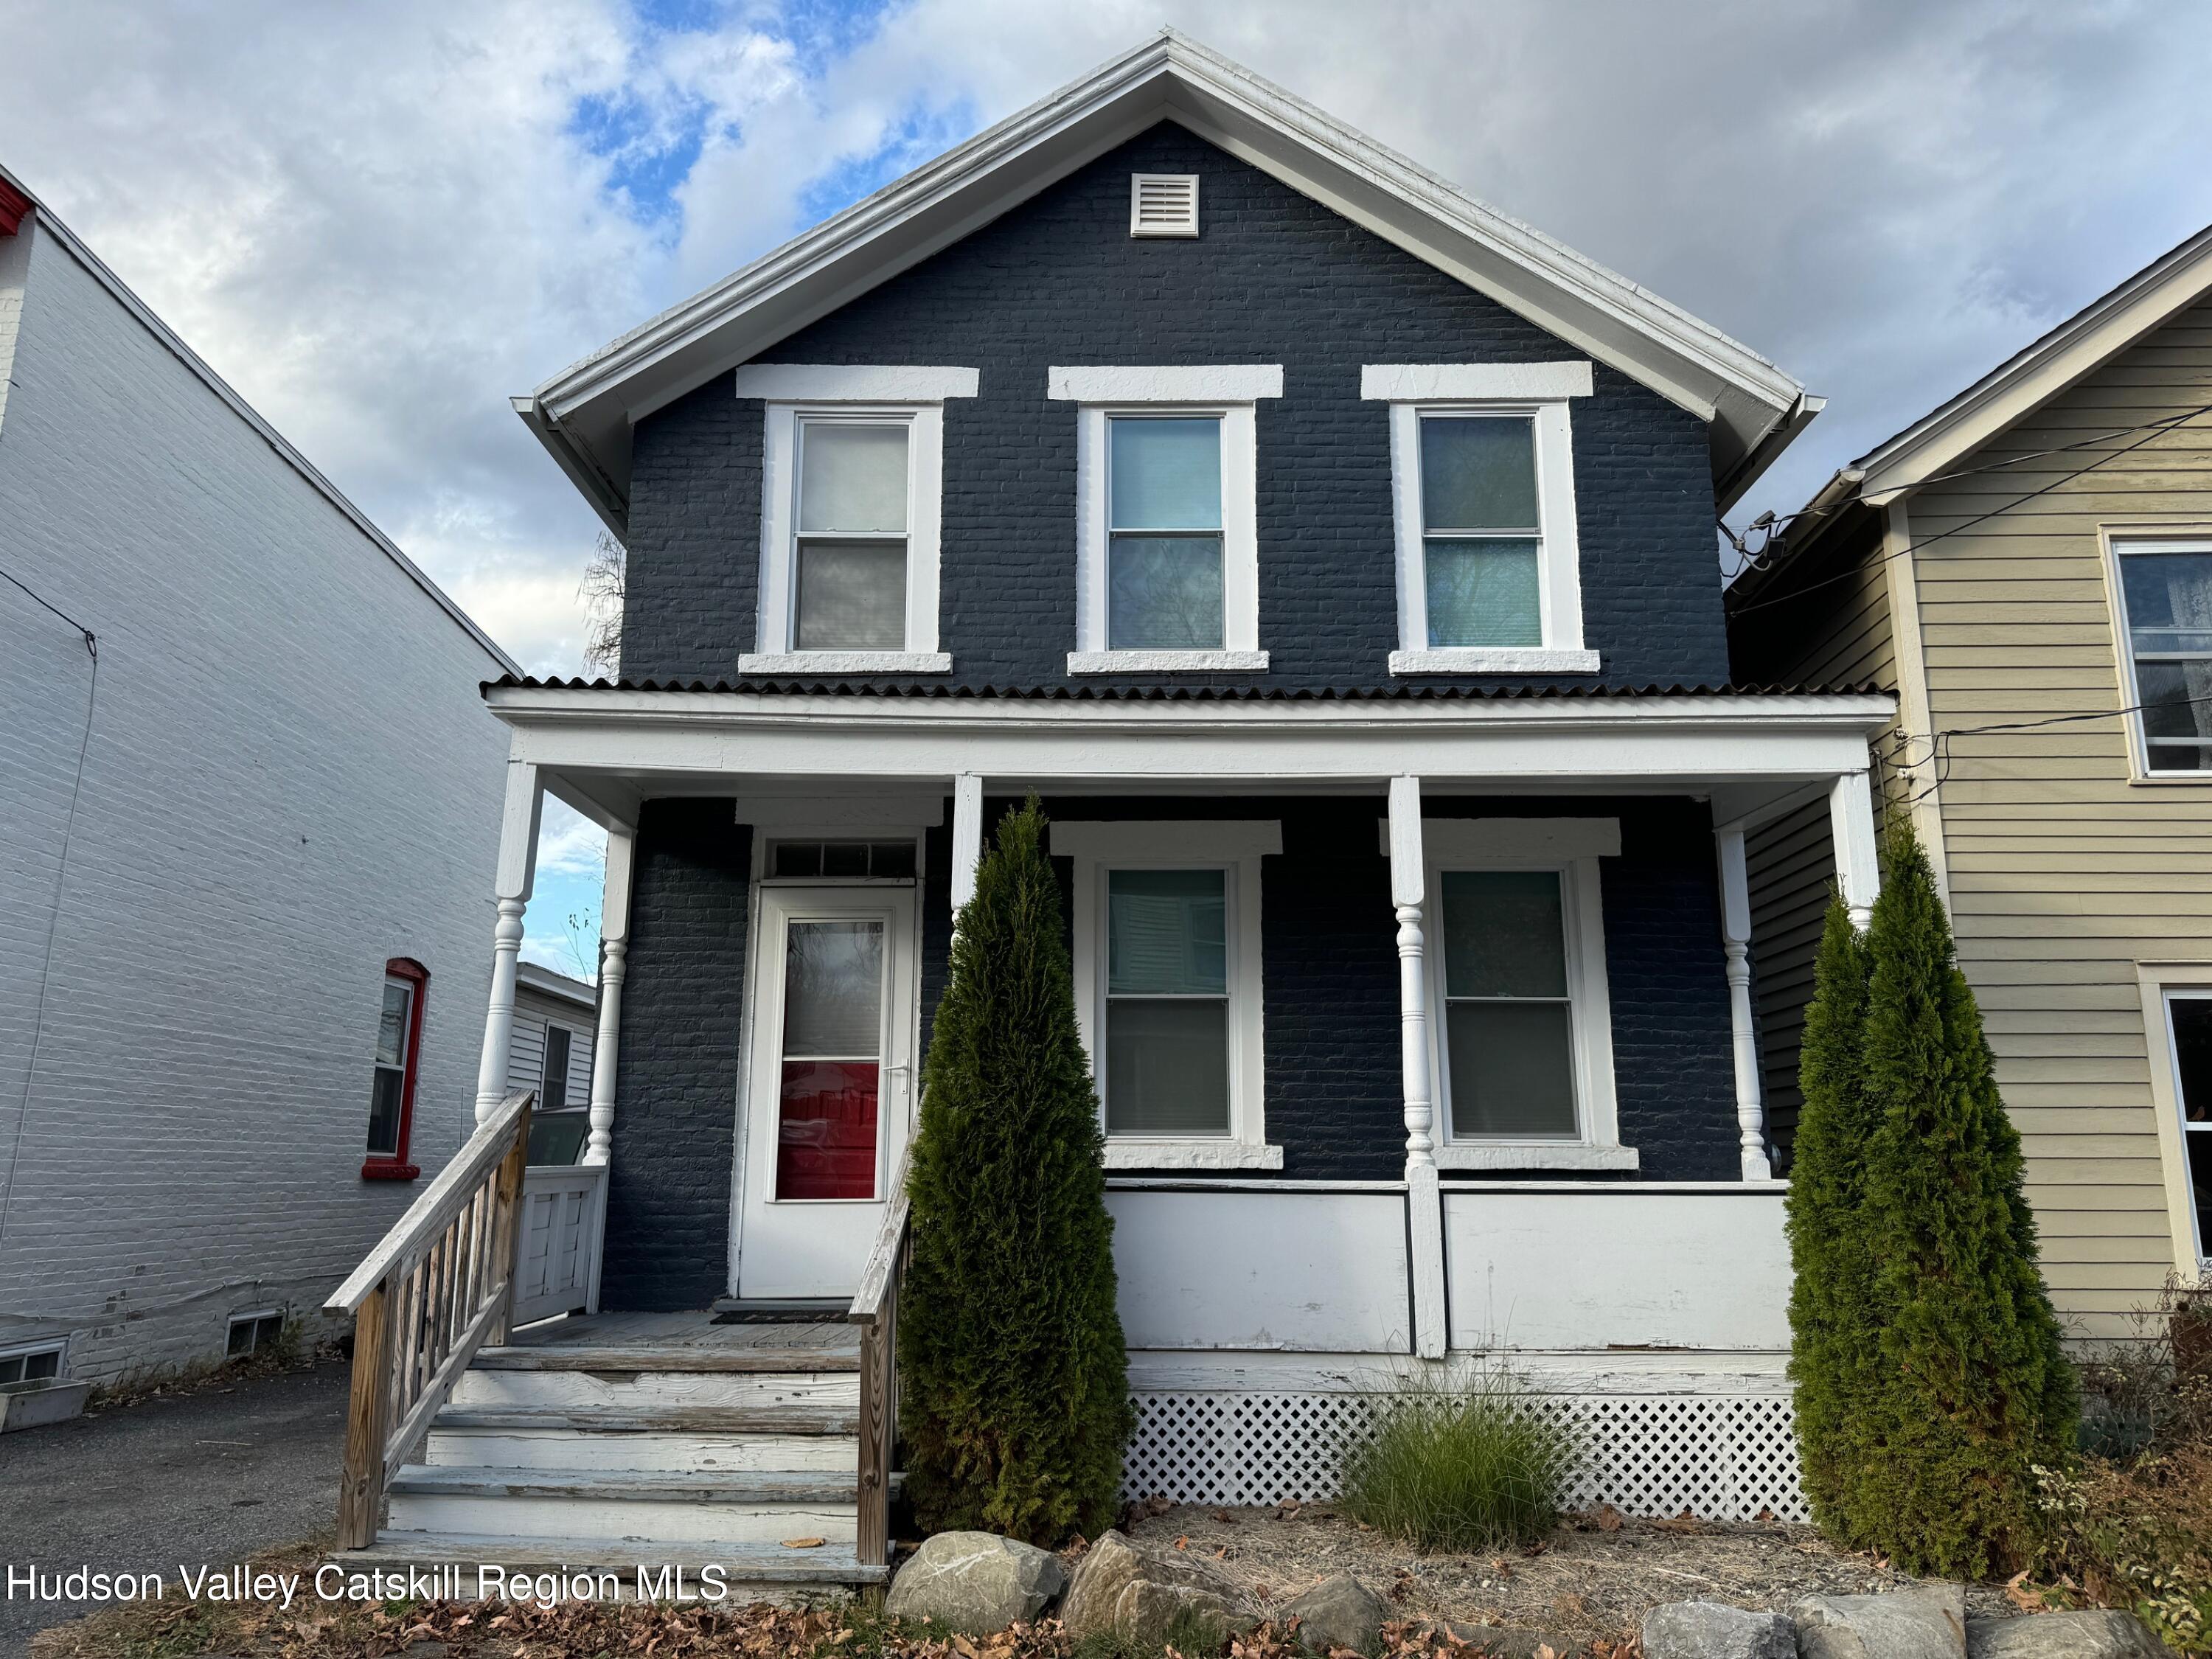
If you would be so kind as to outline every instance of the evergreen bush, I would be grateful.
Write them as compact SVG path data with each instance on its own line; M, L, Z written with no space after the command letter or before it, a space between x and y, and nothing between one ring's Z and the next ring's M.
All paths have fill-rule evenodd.
M1866 947L1839 897L1828 908L1815 963L1814 995L1808 1009L1801 1043L1800 1076L1802 1101L1795 1139L1787 1212L1794 1275L1790 1310L1796 1422L1804 1486L1815 1523L1838 1542L1856 1546L1845 1492L1866 1459L1858 1408L1870 1394L1880 1346L1874 1266L1860 1223L1864 1155L1875 1126L1862 1072L1870 965Z
M2036 1229L2023 1189L2022 1150L1995 1083L1992 1057L1972 993L1954 960L1952 934L1925 854L1907 830L1895 839L1867 943L1870 968L1863 1077L1875 1127L1867 1146L1863 1233L1875 1265L1881 1318L1879 1394L1869 1405L1880 1456L1863 1472L1853 1500L1853 1527L1906 1571L1974 1578L2025 1562L2034 1548L2035 1467L2060 1465L2072 1449L2079 1401L2075 1375L2061 1348L2059 1324L2039 1273Z
M1052 1547L1077 1530L1093 1535L1112 1524L1123 1446L1133 1426L1104 1188L1103 1129L1077 1022L1059 887L1042 840L1046 820L1035 799L1004 818L957 922L948 984L933 1018L910 1175L912 1255L899 1302L897 1341L907 1490L925 1529L981 1528Z

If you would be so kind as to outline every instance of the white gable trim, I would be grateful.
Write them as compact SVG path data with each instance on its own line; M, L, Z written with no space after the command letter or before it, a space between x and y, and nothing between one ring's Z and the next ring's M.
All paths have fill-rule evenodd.
M1167 31L916 170L557 374L514 406L602 514L619 530L626 516L630 424L953 243L1160 119L1170 119L1490 297L1711 423L1714 474L1736 480L1777 447L1766 442L1804 402L1800 386L1757 354L1615 274L1501 213L1187 37Z

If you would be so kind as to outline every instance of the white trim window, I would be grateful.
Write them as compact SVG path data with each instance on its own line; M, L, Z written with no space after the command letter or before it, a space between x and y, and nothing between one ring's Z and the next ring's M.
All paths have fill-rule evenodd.
M1073 972L1079 1020L1100 1097L1109 1169L1280 1169L1281 1149L1265 1141L1260 861L1282 848L1279 822L1185 821L1053 823L1052 852L1074 859Z
M2113 539L2112 546L2124 643L2123 675L2139 768L2144 775L2212 775L2212 539Z
M1422 828L1428 902L1425 916L1433 1067L1441 1135L1437 1163L1445 1170L1543 1168L1635 1170L1638 1155L1619 1143L1599 860L1620 853L1619 820L1610 818L1425 820Z
M1363 369L1362 398L1389 403L1401 643L1388 664L1393 675L1433 673L1594 673L1600 667L1596 652L1583 650L1569 398L1591 393L1591 365L1578 363L1368 366Z
M1067 658L1068 673L1262 671L1269 659L1259 645L1255 480L1257 400L1282 395L1279 364L1187 368L1054 368L1048 373L1048 396L1078 404L1078 647Z
M7 1389L58 1380L62 1373L65 1346L60 1343L45 1343L12 1347L0 1352L0 1389Z
M2166 1121L2161 1139L2170 1148L2169 1194L2174 1213L2177 1264L2185 1271L2212 1267L2212 985L2180 987L2146 986L2156 998L2153 1065L2160 1066L2157 1038L2163 1038L2165 1082L2170 1085L2170 1098L2160 1102Z
M758 650L739 657L740 673L933 673L951 672L951 659L938 648L944 400L976 395L979 371L962 368L767 364L744 366L735 374L738 397L764 398Z

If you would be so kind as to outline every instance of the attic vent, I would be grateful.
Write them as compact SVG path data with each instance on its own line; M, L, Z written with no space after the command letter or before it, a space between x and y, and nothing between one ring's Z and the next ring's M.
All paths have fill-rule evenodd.
M1198 208L1199 176L1195 175L1132 174L1131 236L1140 238L1194 238L1199 234Z

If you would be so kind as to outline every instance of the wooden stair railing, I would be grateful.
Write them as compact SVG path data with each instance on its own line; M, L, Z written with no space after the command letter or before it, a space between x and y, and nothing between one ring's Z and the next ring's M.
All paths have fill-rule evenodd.
M896 1331L899 1289L907 1268L910 1249L908 1179L911 1148L899 1162L878 1231L847 1319L861 1328L856 1534L855 1555L862 1565L878 1565L889 1560L890 1486L896 1431Z
M373 1543L391 1474L423 1431L482 1345L503 1343L508 1332L520 1231L519 1222L535 1091L520 1090L507 1096L324 1306L356 1317L350 1398L337 1519L337 1547L357 1550Z

